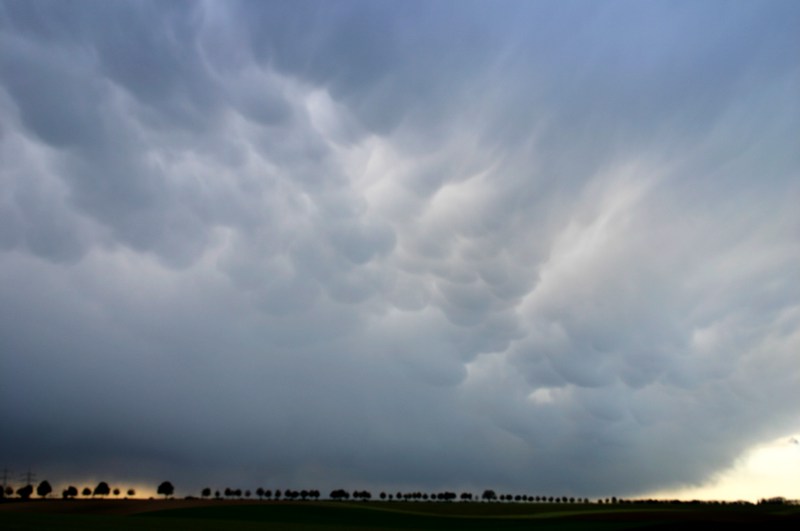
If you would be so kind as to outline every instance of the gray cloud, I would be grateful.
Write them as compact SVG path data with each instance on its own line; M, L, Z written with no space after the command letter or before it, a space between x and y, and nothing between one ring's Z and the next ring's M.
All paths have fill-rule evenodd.
M798 430L793 404L798 400L798 258L798 67L792 54L799 11L791 2L676 6L672 3L291 3L78 3L6 1L0 5L0 415L5 434L0 449L11 467L32 467L56 480L98 476L147 481L168 475L186 492L208 484L371 486L378 488L497 488L582 495L625 495L702 482L754 444Z

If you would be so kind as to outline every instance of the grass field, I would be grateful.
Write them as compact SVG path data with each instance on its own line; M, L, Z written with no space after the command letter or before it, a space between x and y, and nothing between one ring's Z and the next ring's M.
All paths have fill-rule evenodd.
M800 507L793 506L651 505L589 505L489 503L393 503L291 502L147 500L35 500L27 502L9 502L0 504L0 528L4 530L82 530L109 529L132 530L244 530L267 529L296 531L375 530L546 530L684 529L690 524L736 529L749 529L756 526L774 529L800 529Z

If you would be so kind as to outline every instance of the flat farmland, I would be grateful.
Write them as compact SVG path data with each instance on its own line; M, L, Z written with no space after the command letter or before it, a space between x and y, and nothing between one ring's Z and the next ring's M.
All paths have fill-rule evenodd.
M749 529L756 525L777 529L800 529L800 506L746 506L694 504L628 504L622 505L501 503L327 502L267 502L235 500L32 500L27 502L13 501L0 504L0 528L7 530L51 529L55 530L102 529L141 530L145 529L162 530L242 530L261 529L317 531L354 529L359 530L519 530L526 529L545 530L684 529L689 525L712 525L727 529Z

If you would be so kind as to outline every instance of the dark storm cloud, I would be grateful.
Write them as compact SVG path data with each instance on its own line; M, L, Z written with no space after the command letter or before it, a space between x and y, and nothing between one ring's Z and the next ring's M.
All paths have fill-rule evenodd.
M703 481L757 442L796 431L798 323L798 125L797 7L791 3L465 2L233 2L6 2L0 3L0 416L5 432L0 451L11 467L34 466L43 475L153 479L168 475L187 492L205 484L238 484L511 489L584 495L627 494Z

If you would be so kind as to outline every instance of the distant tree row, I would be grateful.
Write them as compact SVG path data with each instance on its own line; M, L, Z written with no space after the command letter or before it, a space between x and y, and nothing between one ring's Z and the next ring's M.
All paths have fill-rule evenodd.
M111 494L118 496L123 492L118 488L111 489L107 482L101 480L93 490L89 487L84 487L80 492L81 495L85 497L94 497L98 496L102 498ZM74 486L71 485L62 491L62 497L66 499L71 499L78 496L78 489ZM126 495L130 497L134 496L136 493L134 489L131 488L126 491Z
M449 491L426 493L420 491L388 493L383 491L378 496L381 501L426 501L451 502L458 499L464 502L478 501L493 502L579 504L646 504L749 504L750 502L689 501L646 499L629 500L615 497L601 498L594 501L584 497L498 494L493 490L487 489L479 496L469 492L456 493ZM255 490L255 495L261 500L319 500L321 493L317 490L273 490L260 487ZM236 499L249 498L253 495L250 490L226 488L222 491L213 491L209 486L201 490L202 498L207 499L213 496L215 499L230 498ZM330 492L329 499L336 501L358 500L367 501L372 500L372 493L367 490L348 491L344 489L335 489ZM759 501L759 504L770 504L791 503L782 498L771 498Z
M299 498L303 500L312 499L318 500L320 496L320 491L316 490L300 490L300 491L288 489L284 491L277 489L274 492L270 489L265 489L260 487L255 490L256 495L260 500L267 499L273 499L277 500L282 498L290 500L294 500ZM226 498L250 498L253 493L249 490L226 488L222 493L218 490L214 491L214 499L220 499L224 496ZM209 486L201 490L201 498L210 498L213 492Z
M497 494L494 490L486 489L479 497L465 491L459 495L450 491L424 493L419 491L390 493L381 492L378 497L383 501L427 501L450 502L459 499L464 502L481 500L486 502L549 503L593 503L588 498L556 496ZM260 487L255 490L255 495L261 500L320 500L320 490L265 489ZM729 502L692 500L692 501L648 499L629 500L610 497L595 500L597 504L656 504L753 505L745 501ZM328 494L331 500L353 500L370 501L373 495L367 490L356 490L351 492L343 489L335 489ZM117 497L122 493L118 487L112 490L106 481L102 481L93 489L85 486L80 493L85 497L104 497L113 493ZM19 498L28 499L34 494L33 485L26 485L15 490L9 486L0 490L0 498L10 498L16 493ZM215 499L230 498L250 498L252 494L250 490L225 488L223 492L216 490L213 494ZM781 497L760 499L758 505L785 505L798 503ZM35 491L40 498L47 498L53 490L49 482L45 480L39 483ZM165 481L157 486L157 493L167 498L174 494L174 488L171 482ZM62 491L62 497L67 500L77 497L79 492L77 487L70 485ZM202 498L210 498L212 494L211 488L207 487L201 490ZM127 490L127 495L132 498L137 493L133 488Z
M486 489L480 497L468 492L457 493L448 491L425 493L419 491L390 493L382 492L378 495L381 501L439 501L450 502L458 499L463 502L480 500L487 501L514 502L585 503L590 503L588 498L532 496L526 495L496 494L494 490ZM349 499L351 495L341 488L331 492L330 498L336 500ZM351 496L356 499L369 500L372 495L367 491L355 491Z
M93 489L86 487L79 493L85 497L93 497L98 496L102 497L110 495L118 496L122 493L118 487L112 490L106 482L101 482ZM18 498L28 499L34 494L34 488L31 484L18 488L15 492L12 487L8 486L4 489L0 489L0 498L5 497L12 497L16 491ZM48 481L44 480L38 484L35 491L38 496L45 498L49 496L53 491L52 487ZM76 498L79 494L77 487L70 485L61 492L64 499ZM135 489L127 489L127 496L135 496Z

